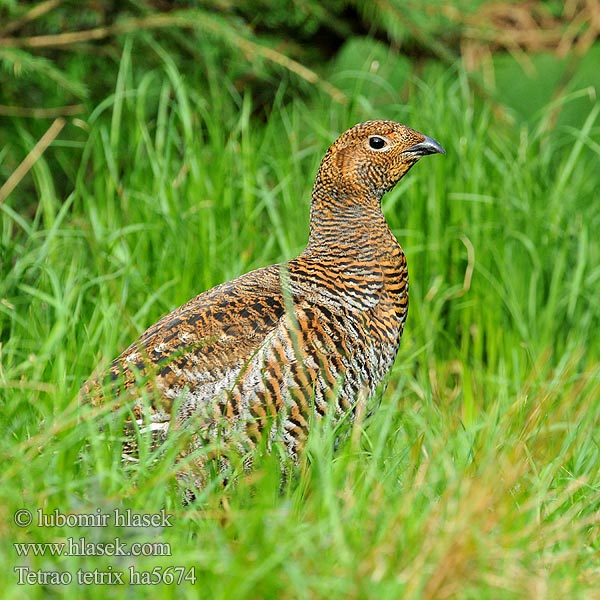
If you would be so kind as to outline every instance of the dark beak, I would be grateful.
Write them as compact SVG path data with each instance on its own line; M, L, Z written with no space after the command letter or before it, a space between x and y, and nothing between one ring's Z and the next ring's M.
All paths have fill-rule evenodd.
M437 141L430 137L424 136L425 140L405 150L405 152L413 154L419 156L423 156L436 153L446 154L445 150Z

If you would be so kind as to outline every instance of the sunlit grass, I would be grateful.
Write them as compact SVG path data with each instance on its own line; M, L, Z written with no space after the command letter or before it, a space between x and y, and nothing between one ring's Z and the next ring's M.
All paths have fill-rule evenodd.
M599 213L597 208L599 143L598 104L591 102L582 129L553 128L543 114L532 124L512 124L477 98L460 69L415 80L407 103L381 105L370 98L353 98L349 106L333 106L327 96L285 103L279 97L264 124L252 117L252 100L210 85L205 92L190 85L165 54L164 70L136 74L128 47L113 94L89 117L89 135L72 195L58 199L43 158L33 167L39 200L36 215L23 215L10 199L1 206L2 275L0 283L1 364L0 385L5 427L2 442L1 526L7 597L42 597L50 589L69 598L79 596L78 586L16 586L15 564L43 570L150 569L158 565L194 567L198 582L159 588L163 597L252 598L519 598L523 597L586 598L600 586L600 547L597 515L600 508L599 449L600 387L597 290L600 282ZM205 289L256 267L288 259L301 251L307 239L310 190L320 157L340 131L360 120L379 117L400 120L441 141L448 155L425 158L384 201L385 215L409 257L411 302L405 337L379 411L333 452L335 434L324 424L310 437L306 462L280 491L279 458L263 456L257 469L226 489L210 485L192 506L183 508L174 478L177 441L167 446L163 461L144 451L137 465L121 465L117 424L98 434L102 413L77 405L77 390L98 363L105 364L158 317ZM172 527L156 530L15 527L12 514L20 508L86 514L119 508L152 515L164 508L174 516ZM13 542L49 542L83 536L99 542L121 539L171 543L171 557L16 557ZM123 593L121 588L86 587L90 599Z

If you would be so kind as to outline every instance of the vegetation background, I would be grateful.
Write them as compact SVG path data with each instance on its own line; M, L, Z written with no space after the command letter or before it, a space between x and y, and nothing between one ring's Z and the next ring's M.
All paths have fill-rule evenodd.
M102 573L123 573L124 585L86 585L85 597L270 598L600 598L600 248L599 1L373 0L128 1L0 0L0 387L1 422L0 583L5 598L80 597L77 571L105 584L117 581ZM321 156L340 131L368 117L399 120L441 141L448 154L421 162L382 202L388 221L407 253L411 275L411 307L405 335L378 412L335 452L327 422L311 434L306 463L280 491L278 460L268 456L235 486L207 488L196 504L182 508L174 479L175 442L161 461L146 447L138 464L121 465L117 423L78 405L77 390L98 363L104 364L164 313L211 286L259 266L288 259L302 250L307 238L310 189ZM113 514L114 510L173 515L171 527L128 527L38 526L37 514ZM142 556L67 556L59 548L15 544L61 544L84 537L89 543L164 543L171 553L147 545ZM132 586L131 568L162 584ZM14 515L22 508L32 512L32 524L19 527ZM44 573L71 574L71 584L54 585Z

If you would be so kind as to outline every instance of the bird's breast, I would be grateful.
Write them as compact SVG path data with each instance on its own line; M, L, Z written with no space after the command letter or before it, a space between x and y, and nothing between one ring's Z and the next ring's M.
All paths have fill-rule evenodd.
M385 256L364 257L359 261L352 256L340 257L334 261L313 259L292 261L290 265L290 282L293 295L317 310L319 330L330 330L344 340L352 361L361 366L361 377L369 380L374 387L387 371L395 359L408 308L408 275L405 256L397 243Z

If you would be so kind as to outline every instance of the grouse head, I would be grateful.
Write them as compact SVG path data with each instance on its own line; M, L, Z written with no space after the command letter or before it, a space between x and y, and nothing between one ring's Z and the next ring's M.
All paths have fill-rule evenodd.
M396 122L384 120L373 120L360 123L343 133L331 146L322 161L315 185L315 195L320 197L323 193L333 199L353 197L359 201L364 200L379 199L397 183L422 156L435 153L445 154L443 147L435 140Z

